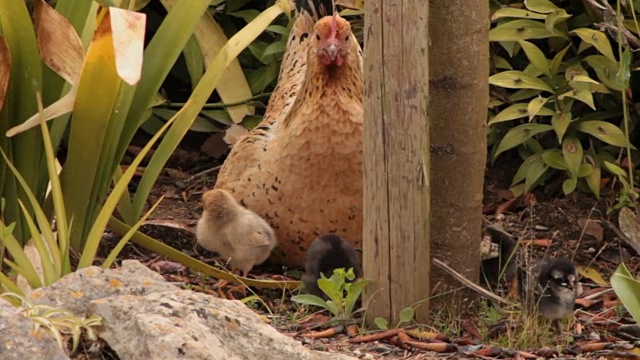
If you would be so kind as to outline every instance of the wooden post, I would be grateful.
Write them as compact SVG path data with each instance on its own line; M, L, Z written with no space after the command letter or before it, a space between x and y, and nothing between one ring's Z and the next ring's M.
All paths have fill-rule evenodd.
M364 66L365 82L364 167L364 249L363 262L365 277L374 281L365 291L364 302L367 307L367 318L370 322L376 317L382 317L394 323L403 308L421 303L416 309L416 320L422 323L428 322L429 275L430 271L429 202L429 141L427 112L428 100L428 0L367 0L365 4L365 51Z

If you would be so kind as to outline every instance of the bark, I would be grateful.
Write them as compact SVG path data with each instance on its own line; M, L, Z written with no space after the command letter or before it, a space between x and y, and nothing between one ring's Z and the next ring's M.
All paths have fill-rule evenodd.
M489 7L486 1L450 0L431 4L430 12L430 47L429 51L430 93L431 97L429 105L431 152L431 237L432 255L473 281L477 281L479 270L479 247L481 238L483 181L486 159L486 137L485 130L489 97L487 80L489 72ZM434 267L430 285L440 294L460 287L459 283L447 276L439 269ZM437 303L459 304L464 292L455 292L458 296L453 298L449 295L433 299Z

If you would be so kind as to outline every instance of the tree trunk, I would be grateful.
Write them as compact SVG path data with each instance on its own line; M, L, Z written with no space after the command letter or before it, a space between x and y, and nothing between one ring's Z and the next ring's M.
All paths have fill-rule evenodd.
M387 1L365 1L365 49L364 72L366 83L364 138L364 250L363 261L365 277L374 281L366 289L364 301L367 306L367 319L371 322L376 317L382 317L395 324L401 309L421 303L416 309L416 320L425 323L428 319L429 277L429 162L427 103L428 99L428 0L385 0Z
M479 248L481 237L483 184L486 159L486 125L488 100L489 48L488 34L489 26L489 4L485 1L449 0L437 3L431 2L430 15L430 100L429 107L431 151L431 179L432 192L431 199L431 223L432 255L475 282L479 273ZM456 288L460 288L460 284L434 266L431 285L438 293L445 293ZM448 296L433 299L434 303L461 304ZM454 298L460 300L461 292Z

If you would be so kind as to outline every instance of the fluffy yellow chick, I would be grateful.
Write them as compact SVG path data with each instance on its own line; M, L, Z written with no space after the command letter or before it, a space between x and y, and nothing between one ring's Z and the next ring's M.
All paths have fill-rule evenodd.
M277 242L274 231L268 223L254 212L243 207L226 190L214 189L204 193L202 198L203 202L203 213L197 224L196 236L199 244L209 251L216 252L224 259L229 261L233 271L240 270L243 277L247 275L254 265L264 262L270 255Z

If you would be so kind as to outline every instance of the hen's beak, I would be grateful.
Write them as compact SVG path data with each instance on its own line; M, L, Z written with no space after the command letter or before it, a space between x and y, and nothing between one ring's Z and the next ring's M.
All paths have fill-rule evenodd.
M338 46L335 44L330 44L326 49L326 51L331 61L335 61L336 58L338 54Z

